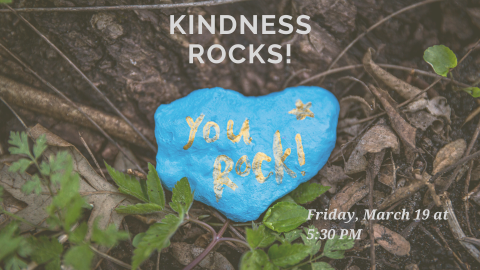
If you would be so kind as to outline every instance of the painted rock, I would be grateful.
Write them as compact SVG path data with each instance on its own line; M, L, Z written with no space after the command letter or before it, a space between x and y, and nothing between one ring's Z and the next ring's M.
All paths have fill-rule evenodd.
M157 167L160 178L170 191L182 177L187 177L197 200L216 208L228 218L234 221L244 222L257 219L273 202L292 191L300 184L312 178L325 164L335 145L339 106L337 99L330 92L318 87L296 87L259 97L246 97L235 91L218 88L197 90L185 97L166 105L160 105L155 114L155 133L158 146Z

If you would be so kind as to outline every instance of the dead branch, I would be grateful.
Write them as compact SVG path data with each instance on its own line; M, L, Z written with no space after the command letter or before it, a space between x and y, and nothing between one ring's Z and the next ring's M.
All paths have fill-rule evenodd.
M42 92L33 88L16 82L7 78L0 76L0 96L10 103L17 106L49 116L54 118L94 129L94 125L83 115L76 109L71 106L60 98L56 96ZM119 117L108 115L98 110L82 105L77 105L81 110L93 120L109 134L115 137L142 147L146 147L145 143L128 124ZM146 127L137 125L137 128L147 137L151 140L154 140L154 131Z

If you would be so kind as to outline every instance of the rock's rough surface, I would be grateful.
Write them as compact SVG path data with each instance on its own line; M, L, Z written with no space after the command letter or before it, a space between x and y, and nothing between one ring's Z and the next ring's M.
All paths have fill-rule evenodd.
M185 97L166 105L160 105L155 114L155 132L158 145L157 170L165 186L171 190L177 181L186 176L195 193L195 199L212 206L234 221L248 221L256 219L274 202L317 174L326 162L335 145L339 106L338 101L330 92L318 87L293 87L283 91L259 97L246 97L234 91L218 88L197 90Z

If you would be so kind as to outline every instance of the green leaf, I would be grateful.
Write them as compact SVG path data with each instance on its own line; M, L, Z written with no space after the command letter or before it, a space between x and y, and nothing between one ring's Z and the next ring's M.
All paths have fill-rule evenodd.
M19 133L17 132L11 132L10 134L10 138L8 142L10 144L14 146L9 148L9 152L12 154L21 154L26 155L30 157L32 157L31 153L30 152L28 138L27 134L24 132Z
M42 236L37 239L32 240L32 245L35 247L31 256L32 260L39 264L43 264L49 262L50 266L48 267L51 269L60 269L60 257L63 252L63 248L62 244L58 242L59 241L55 238L50 239L46 236Z
M327 257L334 259L340 259L344 258L345 249L346 250L353 248L355 241L353 238L349 239L348 237L340 238L340 236L336 235L335 235L333 239L329 239L326 243L324 249L324 255Z
M287 202L296 203L294 199L289 195L285 195L285 196L277 200L276 202Z
M144 202L149 202L147 195L143 191L140 182L135 178L129 175L120 172L110 167L105 161L105 165L110 175L115 182L119 187L119 191L125 194L133 196L138 199Z
M148 163L149 173L148 171L147 180L147 191L150 203L155 203L163 208L165 205L165 198L164 191L161 184L161 181L154 166L152 164Z
M289 194L296 203L300 204L304 204L312 201L327 191L331 187L320 185L322 184L305 182L300 185L293 191Z
M49 163L45 162L42 162L40 165L40 172L41 174L46 176L50 175L50 171L51 172Z
M282 243L286 243L286 242L290 243L297 239L302 235L302 231L297 229L286 233L284 233L284 238L282 239Z
M52 202L47 208L47 212L53 217L58 211L60 211L63 223L62 224L65 230L69 231L71 226L77 222L80 217L84 207L88 208L90 207L79 193L80 185L80 178L78 174L73 172L73 163L69 154L65 163L64 172L60 178L60 188L55 196L53 197Z
M268 255L272 263L278 266L282 267L286 267L297 264L309 255L310 248L301 244L296 244L284 243L286 244L278 245L276 244L270 247L268 251Z
M47 147L46 140L46 136L47 135L43 134L41 136L37 138L36 142L33 148L33 152L36 159L38 159Z
M12 256L5 260L5 270L20 270L27 269L28 264L16 256Z
M74 230L75 231L69 233L69 241L75 244L80 244L84 242L88 230L88 226L87 223L83 222Z
M172 202L169 204L171 208L175 211L180 214L184 214L187 213L190 208L192 203L193 203L194 193L191 192L191 189L187 178L185 177L178 181L172 191Z
M268 257L266 253L262 250L255 249L245 253L242 257L240 263L240 270L271 270L278 269L278 267L277 267L270 262Z
M31 194L34 191L38 196L42 191L42 184L40 179L38 175L36 174L32 176L31 180L26 182L21 188L21 191L27 195Z
M145 233L141 232L143 233L139 233L133 238L132 243L132 244L134 247L138 247L138 245L142 240L145 235Z
M132 268L133 270L138 268L142 262L149 258L152 253L156 250L160 250L169 246L170 244L170 239L182 223L183 221L183 214L180 218L172 214L168 214L160 223L152 224L138 244L137 248L134 250L134 254L132 258Z
M148 203L144 204L140 204L125 206L119 206L115 209L117 213L134 215L135 214L149 214L162 211L165 208L161 206L156 204L151 203Z
M66 253L64 257L64 263L73 267L73 269L78 270L90 270L91 268L91 262L94 256L93 252L90 248L88 244L83 244L83 245L71 247Z
M274 235L267 229L266 229L264 225L262 225L255 229L246 228L246 239L251 248L254 249L258 247L262 248L267 247L272 244L275 240L275 235Z
M17 230L19 226L15 223L11 223L1 230L0 231L0 243L2 243L0 246L0 261L1 261L6 257L10 255L15 253L16 250L20 247L21 243L24 239L23 238L16 235Z
M264 225L273 230L279 232L287 232L292 230L296 228L302 224L307 221L308 211L303 207L293 203L287 202L279 202L273 206L268 209L264 217L263 221Z
M9 168L8 171L11 172L17 172L24 173L32 163L32 161L28 159L23 158L13 163L12 164Z
M0 4L1 3L9 4L12 3L12 0L0 0Z
M117 244L119 241L128 239L128 235L126 232L117 230L116 226L114 224L110 224L105 230L101 230L98 226L98 225L97 221L94 224L91 240L103 246L109 247L109 248Z
M336 270L332 266L325 262L316 262L311 264L311 269L314 270Z
M428 48L424 53L424 60L432 66L435 72L439 75L446 77L449 71L457 66L457 58L455 54L447 47L443 45L437 45Z
M321 246L321 242L316 239L318 234L318 230L315 226L311 225L307 228L304 228L305 234L301 235L303 241L306 246L310 247L310 252L309 252L311 256L315 255L320 250Z
M463 91L467 92L469 94L473 97L476 98L480 97L480 88L476 87L467 87L469 88L464 88Z

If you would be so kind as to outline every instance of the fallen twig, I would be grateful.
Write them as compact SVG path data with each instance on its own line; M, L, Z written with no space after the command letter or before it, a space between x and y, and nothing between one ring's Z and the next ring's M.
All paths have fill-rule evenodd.
M114 263L127 269L131 269L132 267L132 266L121 261L113 257L109 256L109 255L98 250L92 246L90 246L91 249L100 256Z
M160 9L183 8L192 7L209 6L213 6L233 3L237 2L250 1L248 0L215 0L211 1L193 2L170 4L141 5L132 5L110 6L79 7L67 7L45 8L16 8L12 10L18 12L80 12L103 11L130 10L145 10ZM0 13L8 13L13 11L6 9L0 9Z
M470 85L456 81L451 78L444 77L430 72L402 66L387 64L376 64L383 68L390 69L394 69L401 70L409 72L413 71L418 74L429 77L441 79L458 85L462 87L471 87ZM302 85L315 80L319 78L340 72L363 67L363 64L356 65L351 65L334 69L331 69L313 76L304 80L297 84L297 86Z
M101 174L103 178L107 181L107 180L96 159L87 143L85 141L80 132L78 132L80 138L82 142L82 143L87 150L89 154L93 160Z
M459 241L469 253L471 255L479 262L480 262L480 253L477 248L473 245L464 241L462 241L466 236L462 229L461 228L459 223L454 213L453 207L451 202L449 198L445 195L442 199L443 208L447 213L447 220L450 228L455 239Z
M68 101L66 102L54 95L48 94L4 77L0 76L0 96L12 104L33 111L59 119L86 127L99 129L101 133L110 134L117 138L121 139L139 146L145 147L145 144L130 127L128 124L118 117L109 115L102 112L86 106L76 104L65 96L57 89L50 84L46 84ZM143 131L149 137L153 138L154 134L152 130L148 128L139 126L139 129Z
M446 249L451 252L454 256L454 257L462 268L462 269L466 270L469 269L463 262L455 251L452 250L452 249L445 238L444 238L443 234L438 227L434 226L431 226L436 232L440 238L443 242Z
M30 23L24 17L20 15L15 11L8 5L3 4L8 8L14 12L16 16L31 28L35 32L56 51L65 60L80 74L82 78L84 78L87 82L102 98L116 113L119 116L135 131L146 144L150 149L156 153L157 149L131 122L128 118L123 115L120 111L105 95L77 66L57 47L45 36Z
M371 214L374 207L373 195L374 187L374 180L378 173L382 164L385 153L385 149L384 149L377 153L367 153L368 166L366 172L366 180L369 185L369 210ZM374 224L374 220L369 218L369 231L371 246L370 250L371 266L371 270L376 270L375 255L375 247Z

